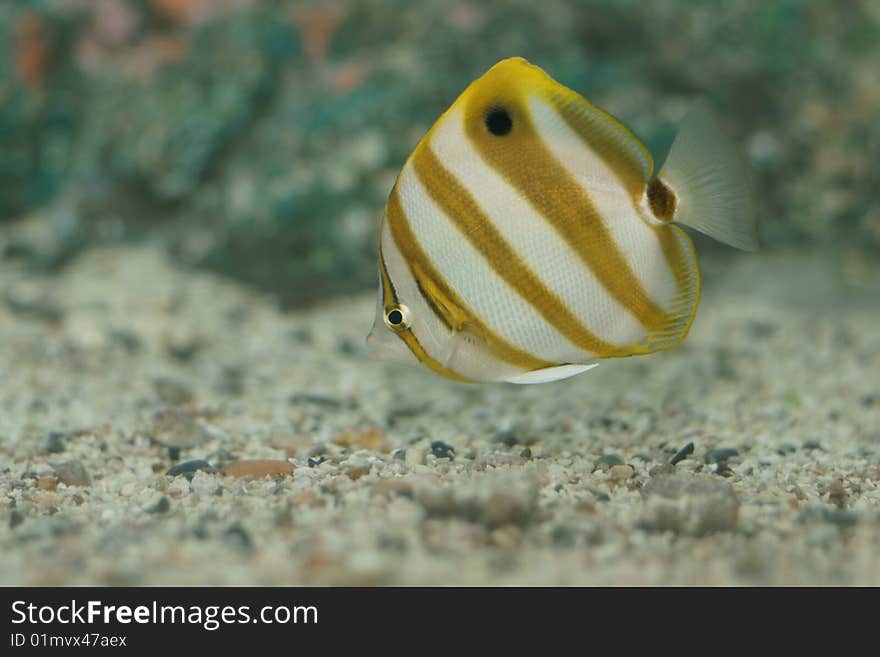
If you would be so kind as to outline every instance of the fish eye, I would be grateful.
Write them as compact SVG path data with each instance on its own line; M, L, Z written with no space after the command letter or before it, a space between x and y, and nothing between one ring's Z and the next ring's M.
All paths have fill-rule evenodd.
M384 320L387 327L394 331L400 331L409 327L409 308L402 304L391 308L385 313Z
M485 124L490 133L496 136L503 136L509 134L512 129L512 119L508 111L502 107L494 107L489 110L485 117Z

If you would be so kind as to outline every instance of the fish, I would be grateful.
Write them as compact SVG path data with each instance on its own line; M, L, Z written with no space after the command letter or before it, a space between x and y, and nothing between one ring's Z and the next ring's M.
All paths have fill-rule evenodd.
M706 103L698 100L685 116L658 174L648 148L621 122L522 57L500 60L462 92L417 144L400 171L381 216L378 241L379 287L375 318L366 342L377 357L424 367L444 377L463 382L543 383L571 377L595 368L602 360L653 353L680 345L690 330L700 301L701 283L696 251L683 225L738 249L758 250L757 228L748 171L743 159Z

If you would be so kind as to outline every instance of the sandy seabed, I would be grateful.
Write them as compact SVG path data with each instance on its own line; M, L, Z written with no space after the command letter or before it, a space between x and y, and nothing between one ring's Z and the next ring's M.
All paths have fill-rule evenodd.
M698 319L683 346L657 355L605 362L588 374L558 383L533 386L455 384L421 371L375 362L362 343L374 310L373 294L351 297L296 314L282 313L262 294L211 275L178 269L149 247L90 250L57 276L3 278L0 324L0 585L457 585L880 584L880 304L878 290L844 291L822 258L784 254L741 255L704 265L708 279Z

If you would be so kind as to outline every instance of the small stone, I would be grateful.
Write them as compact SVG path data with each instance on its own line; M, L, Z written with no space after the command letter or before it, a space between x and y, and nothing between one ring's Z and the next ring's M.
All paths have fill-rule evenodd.
M427 453L425 449L418 447L410 447L405 450L404 457L405 463L410 466L423 465L426 463L426 457Z
M520 457L525 459L529 459L532 458L532 452L530 448L529 447L525 447L520 453Z
M307 460L307 464L309 468L313 468L319 466L327 460L324 456L319 456L317 457L309 457Z
M370 495L380 497L387 499L397 496L412 498L414 493L413 485L411 481L405 478L395 478L381 480L372 486Z
M168 355L175 360L182 362L190 362L196 355L206 344L205 339L198 335L192 334L190 335L166 335L163 339L163 344Z
M181 449L189 449L201 445L210 438L210 433L189 414L177 408L169 407L158 411L153 415L152 434L157 442L168 447L177 447Z
M824 507L811 506L802 509L798 515L797 520L801 523L824 522L835 525L840 528L849 528L858 524L859 518L855 513L839 509L831 509Z
M844 508L849 497L849 493L846 488L844 480L838 478L832 481L830 484L820 487L820 492L828 495L830 501L835 504L838 508Z
M648 530L665 531L700 536L714 532L735 530L738 523L739 502L732 487L727 482L702 476L679 472L671 475L664 474L652 477L642 489L645 504L640 524Z
M626 464L615 465L610 468L609 472L610 478L619 481L625 480L634 477L635 471L633 467Z
M797 448L793 444L789 443L782 443L777 449L777 453L784 456L792 453L796 452Z
M509 524L525 524L530 518L534 510L535 500L530 497L524 497L504 491L494 491L487 499L483 515L484 524L489 527L499 527Z
M301 435L290 435L283 433L273 433L270 438L270 445L276 449L283 450L288 457L292 457L298 453L303 453L313 446L313 441L311 436Z
M13 510L9 516L9 520L8 525L11 530L15 528L23 523L25 518L23 514L17 510Z
M704 462L708 464L725 462L731 459L739 456L738 450L734 448L718 448L707 452L704 458Z
M247 531L238 523L227 528L223 534L224 538L234 547L245 552L250 552L253 548L253 541Z
M430 517L458 517L471 522L477 522L491 529L510 524L525 525L531 520L537 507L538 489L533 478L519 474L499 472L487 475L466 485L441 487L432 479L414 487L415 499Z
M244 371L241 367L231 366L227 366L222 369L214 387L220 393L232 396L241 396L244 392L245 388L244 381Z
M360 465L347 468L346 471L347 476L353 481L356 481L362 477L369 474L371 470L371 465Z
M876 406L880 405L880 394L876 393L870 393L862 396L859 401L862 405L866 407Z
M203 460L192 460L177 465L169 469L165 474L171 477L182 476L191 481L196 472L204 471L210 474L219 472L211 464Z
M180 381L167 377L159 377L154 380L153 384L157 395L162 402L170 406L183 406L193 401L194 395L192 391L187 385Z
M816 440L806 440L802 445L803 449L809 451L816 450L825 451L821 444Z
M49 453L61 453L65 451L66 447L65 441L67 434L60 431L50 431L48 435L45 451Z
M624 460L620 455L612 453L601 456L595 461L595 470L610 470L612 467L625 464Z
M383 431L377 427L367 429L349 430L333 438L330 442L340 447L357 448L383 452L387 454L390 450L390 446L386 441Z
M71 460L54 466L55 473L59 481L69 486L86 486L91 483L91 477L83 464L79 461L75 460Z
M170 510L171 506L170 501L166 496L162 496L155 505L148 510L148 512L153 513L162 514L166 513Z
M676 453L670 460L670 465L676 466L680 461L685 459L694 452L694 442L689 442Z
M57 479L53 476L42 476L37 479L36 484L37 488L48 491L53 491L56 489Z
M29 289L22 287L6 289L3 299L8 309L14 314L26 318L53 324L60 322L64 318L65 312L56 301L50 297L46 291L37 288Z
M518 444L528 444L529 441L522 436L518 431L508 429L499 433L494 436L493 441L498 442L508 447L512 447Z
M430 445L431 452L437 459L443 458L451 460L454 460L454 454L455 450L454 447L440 440L433 440Z
M108 334L109 338L112 343L121 347L129 354L135 354L142 350L143 346L142 341L136 333L127 329L111 329Z
M289 396L288 402L293 405L312 405L321 406L330 409L338 409L343 407L343 403L337 399L322 395L306 393L300 393Z
M222 474L226 476L238 478L246 477L261 478L272 476L288 476L294 474L294 466L287 461L277 460L242 460L233 463L227 466L222 470Z
M397 448L392 453L392 458L395 460L405 461L407 452L405 448Z
M490 532L490 539L492 544L497 547L507 549L512 549L518 547L522 541L522 530L515 525L510 524L506 524L498 527Z

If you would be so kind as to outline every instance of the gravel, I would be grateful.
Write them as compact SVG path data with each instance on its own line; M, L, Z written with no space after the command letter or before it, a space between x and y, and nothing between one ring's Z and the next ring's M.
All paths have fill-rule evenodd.
M880 367L880 311L875 290L842 289L815 257L781 254L719 256L709 251L703 259L706 292L690 338L679 348L655 355L607 362L580 378L539 386L466 386L427 373L372 360L362 343L373 314L373 293L332 301L298 313L281 313L271 299L235 283L173 267L149 247L89 250L56 276L3 277L5 304L0 304L0 579L2 585L530 585L880 584L880 414L876 374ZM36 303L52 304L53 312L35 312Z

